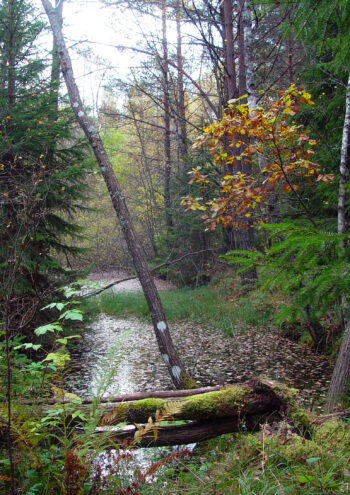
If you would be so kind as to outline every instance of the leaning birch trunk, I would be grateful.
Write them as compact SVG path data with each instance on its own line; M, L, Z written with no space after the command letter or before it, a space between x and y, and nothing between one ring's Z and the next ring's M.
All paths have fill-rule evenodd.
M345 391L350 384L350 318L348 305L346 299L346 294L342 299L342 307L344 316L345 330L336 363L333 373L329 390L326 409L331 412L337 401ZM343 130L341 154L338 207L338 234L344 235L346 227L345 218L345 186L347 171L348 150L349 142L350 114L350 73L349 75L346 93L346 109ZM345 240L341 240L341 252L344 252L345 246Z
M180 359L177 354L172 341L164 312L159 295L152 277L142 249L137 238L125 200L99 134L92 122L85 112L74 77L71 61L55 11L49 0L42 0L42 4L49 19L56 43L62 72L65 80L71 104L77 120L89 141L108 189L113 205L120 222L134 265L148 304L159 348L172 380L176 388L195 388L195 383L185 371Z

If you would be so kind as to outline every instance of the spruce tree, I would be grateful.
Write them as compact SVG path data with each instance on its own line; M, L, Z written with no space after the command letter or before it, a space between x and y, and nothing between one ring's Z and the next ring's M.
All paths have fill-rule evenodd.
M0 210L0 266L3 289L1 299L10 296L17 300L26 297L33 306L33 300L47 296L57 285L64 271L57 261L57 253L76 254L78 250L64 241L71 236L80 235L82 229L69 221L69 217L77 208L81 208L85 189L84 180L87 173L85 144L77 132L72 113L65 101L60 96L59 111L57 107L58 84L50 80L51 57L46 60L39 56L38 39L45 26L37 17L34 9L28 1L16 0L3 0L0 6Z

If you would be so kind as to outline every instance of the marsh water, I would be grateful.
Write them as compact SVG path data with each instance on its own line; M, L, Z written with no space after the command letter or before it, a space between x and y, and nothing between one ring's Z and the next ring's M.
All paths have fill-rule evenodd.
M332 364L327 357L317 354L313 350L282 337L272 331L248 330L228 338L215 329L187 322L180 322L171 326L172 337L187 369L201 387L221 383L226 384L245 381L255 376L263 374L299 389L301 402L314 403L315 410L322 407L330 380ZM156 390L172 390L172 385L165 366L161 358L151 324L134 318L120 319L101 314L87 329L78 347L72 352L71 371L69 379L70 389L81 396L98 395L102 396Z
M262 374L284 382L300 390L300 401L314 404L315 408L321 409L330 380L332 369L332 364L329 359L304 346L283 337L276 332L266 329L247 328L243 330L235 327L233 336L229 337L209 326L185 321L170 325L171 334L178 351L187 369L200 386L241 382ZM69 379L70 389L81 396L98 395L103 396L157 390L168 390L173 388L165 366L160 356L152 325L148 322L134 318L122 319L102 314L87 327L78 345L72 353L72 367ZM128 279L128 273L117 271L110 271L90 274L89 280L104 286L114 281ZM124 281L113 286L113 293L142 290L137 278ZM175 287L167 281L155 279L158 290L168 290Z

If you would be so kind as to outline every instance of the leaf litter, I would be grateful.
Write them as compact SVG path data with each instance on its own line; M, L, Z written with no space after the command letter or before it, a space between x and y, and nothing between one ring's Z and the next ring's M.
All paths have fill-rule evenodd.
M264 375L300 390L300 401L306 405L313 404L315 410L322 408L330 381L333 365L332 361L325 356L316 353L311 349L281 336L272 330L250 329L230 337L223 335L219 330L191 322L185 321L172 324L170 329L174 343L187 370L197 382L199 386L205 386L243 382L255 376ZM158 390L171 390L173 387L165 365L160 356L152 325L136 318L120 319L102 314L90 326L76 348L71 353L71 369L68 376L68 387L75 393L82 396L119 394Z

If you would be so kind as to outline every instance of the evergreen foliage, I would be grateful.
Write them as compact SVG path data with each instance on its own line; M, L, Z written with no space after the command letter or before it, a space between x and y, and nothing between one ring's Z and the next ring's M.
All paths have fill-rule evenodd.
M300 73L300 79L312 94L315 105L311 108L303 107L299 120L309 127L312 134L320 143L315 150L315 159L326 173L338 173L340 151L345 109L345 97L346 83L350 69L349 42L350 5L348 1L337 0L330 5L326 0L302 0L296 3L288 0L284 3L291 6L290 21L286 31L303 40L306 58L304 66ZM326 218L333 223L337 213L337 207L338 179L329 184L320 184L320 187L309 192L310 198L310 209L317 218Z
M260 267L260 283L266 291L279 291L286 296L286 303L278 312L276 320L280 323L292 323L300 319L304 321L309 317L316 322L333 308L338 306L343 294L349 293L350 281L349 246L343 251L340 244L341 236L330 232L321 232L309 227L303 227L285 223L274 225L264 225L262 229L268 229L271 233L271 246L263 252L253 251L233 251L223 256L230 263L240 263L243 270L249 270L253 267Z
M48 289L48 278L54 279L63 272L56 258L57 253L77 254L78 249L65 243L65 237L81 235L81 228L71 222L69 218L82 204L85 189L84 182L87 172L85 145L75 130L73 115L62 98L57 109L57 82L52 86L49 75L50 62L39 57L37 45L39 36L45 26L39 21L29 2L16 1L2 1L0 15L0 38L2 42L0 50L0 168L1 200L0 220L1 226L1 246L0 255L2 278L6 279L13 267L15 278L14 294L39 293Z

